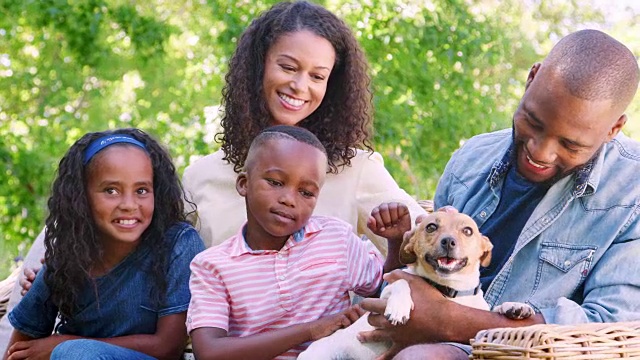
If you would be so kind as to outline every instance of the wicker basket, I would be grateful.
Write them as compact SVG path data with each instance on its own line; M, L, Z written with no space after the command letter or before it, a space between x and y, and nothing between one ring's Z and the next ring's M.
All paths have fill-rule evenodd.
M480 331L472 341L472 359L494 359L505 360L528 359L567 359L578 360L632 358L640 358L640 321L636 322L606 323L594 323L574 325L558 325L544 324L518 328L500 328Z

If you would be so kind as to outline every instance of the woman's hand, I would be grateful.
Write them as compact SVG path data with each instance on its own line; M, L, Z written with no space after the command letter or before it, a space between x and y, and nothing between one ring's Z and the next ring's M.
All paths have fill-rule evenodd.
M24 274L24 278L19 278L19 283L21 287L21 295L24 296L30 289L35 279L37 274L41 268L31 268L25 267L23 271ZM40 262L43 264L44 262L44 258L41 258Z

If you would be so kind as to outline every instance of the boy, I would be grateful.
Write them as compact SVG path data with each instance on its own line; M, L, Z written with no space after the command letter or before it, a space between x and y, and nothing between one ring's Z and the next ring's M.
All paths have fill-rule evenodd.
M236 186L238 193L245 198L248 220L237 235L197 256L191 264L192 274L190 282L192 297L188 313L187 326L192 338L194 353L199 360L219 358L295 358L307 342L319 339L351 324L363 313L358 306L350 307L349 290L365 297L376 294L383 272L399 267L398 248L402 241L403 229L410 228L410 218L407 207L396 203L384 204L373 210L368 225L376 234L388 238L389 255L385 263L377 250L356 236L348 224L335 218L311 216L327 170L327 158L325 148L314 135L303 128L290 126L275 126L266 129L253 141L246 160L245 171L238 175Z

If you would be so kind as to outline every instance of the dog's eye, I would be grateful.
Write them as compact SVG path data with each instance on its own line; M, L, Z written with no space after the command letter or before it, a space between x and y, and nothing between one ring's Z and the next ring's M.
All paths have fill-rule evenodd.
M470 227L466 227L462 229L462 233L466 236L471 236L473 235L473 231Z
M438 226L434 223L429 223L425 228L426 232L429 233L435 232L438 228Z

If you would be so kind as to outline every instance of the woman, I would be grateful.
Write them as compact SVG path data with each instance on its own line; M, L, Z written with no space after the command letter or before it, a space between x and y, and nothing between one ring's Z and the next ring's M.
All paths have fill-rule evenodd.
M277 4L254 20L240 38L237 49L231 59L223 94L222 132L216 135L222 144L221 149L191 164L185 171L183 179L185 188L197 206L199 231L206 245L216 245L233 235L246 220L244 200L236 193L235 182L237 174L243 167L250 143L261 130L271 125L298 125L316 134L327 150L329 172L314 214L335 216L350 223L358 234L365 234L386 256L386 240L375 235L365 226L371 209L383 202L397 201L407 204L414 218L425 211L410 196L399 187L384 167L382 157L371 150L371 97L365 57L354 35L343 21L323 7L303 1L290 3L286 2Z

